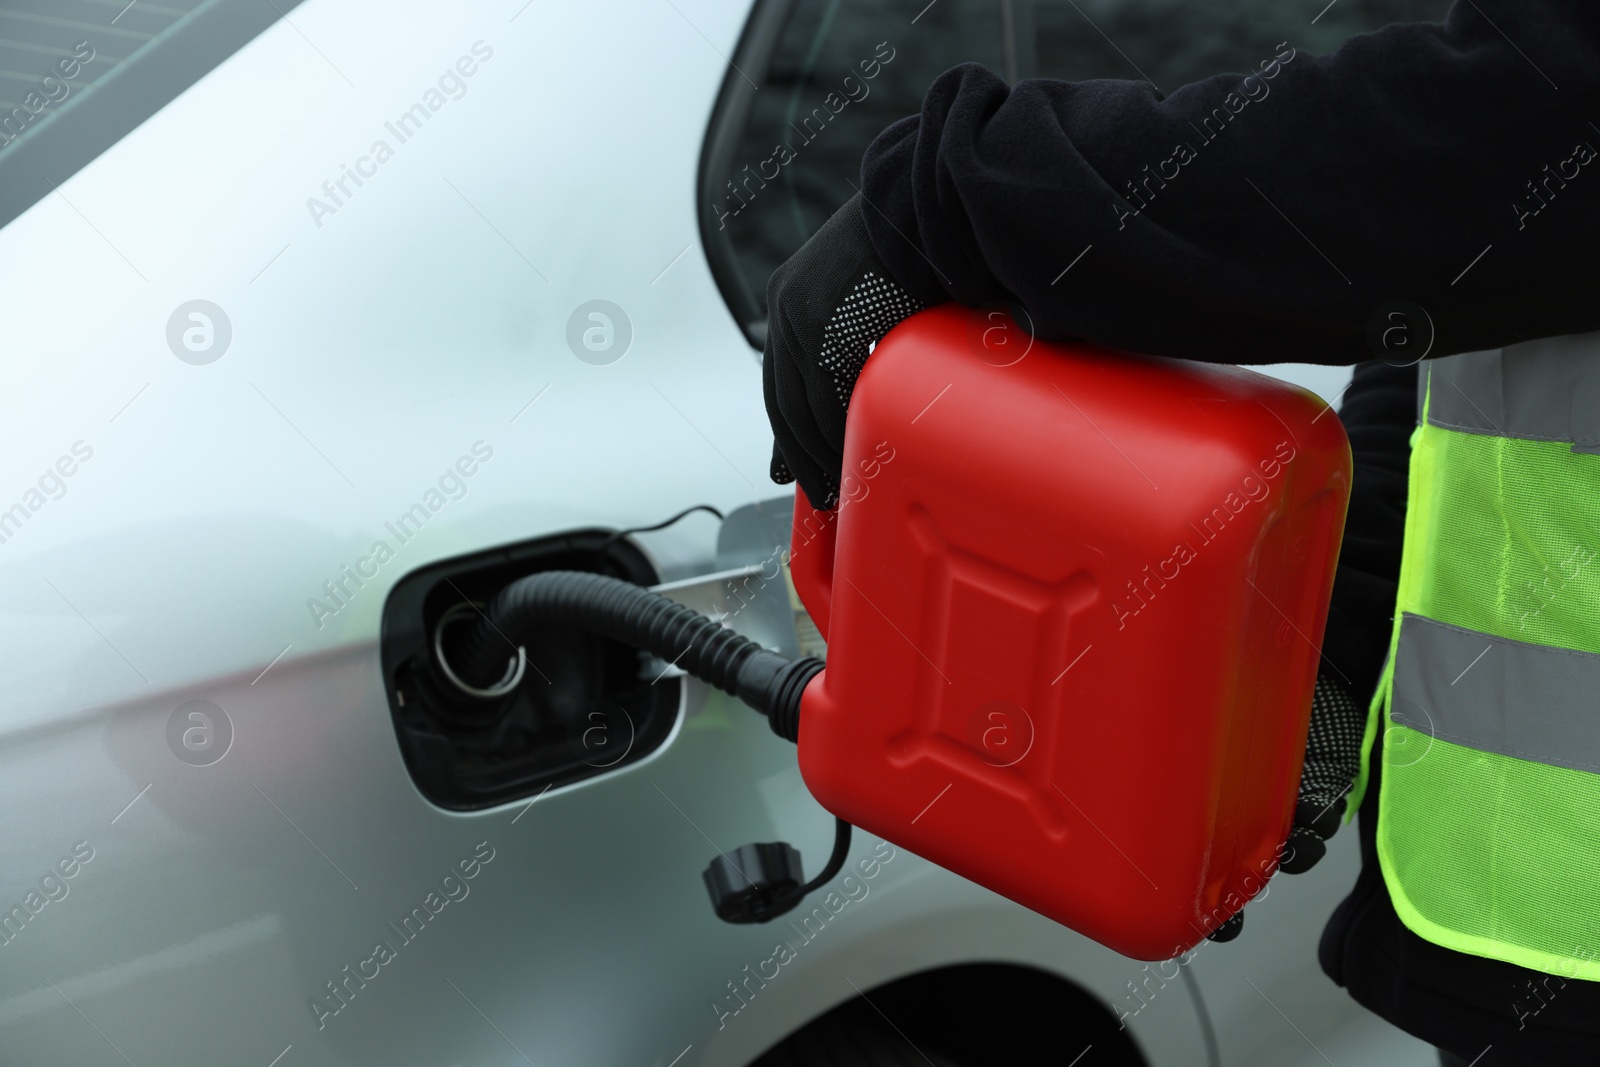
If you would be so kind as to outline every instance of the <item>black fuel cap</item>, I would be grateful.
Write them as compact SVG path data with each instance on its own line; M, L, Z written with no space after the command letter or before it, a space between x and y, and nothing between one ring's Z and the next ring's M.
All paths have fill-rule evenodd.
M803 871L800 852L785 842L747 844L713 859L702 874L717 916L725 922L740 924L765 922L792 910L802 897Z

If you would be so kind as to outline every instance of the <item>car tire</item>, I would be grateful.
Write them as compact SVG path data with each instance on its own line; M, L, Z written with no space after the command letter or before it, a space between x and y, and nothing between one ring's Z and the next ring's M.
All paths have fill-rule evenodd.
M847 999L777 1043L749 1067L979 1067L1046 1062L1065 1064L1081 1059L1101 1067L1149 1067L1139 1047L1111 1009L1082 986L1040 969L993 963L974 963L938 968L903 976Z
M915 1047L889 1024L864 1018L854 1012L826 1016L801 1029L765 1053L752 1067L929 1067L977 1067L940 1055L936 1049Z

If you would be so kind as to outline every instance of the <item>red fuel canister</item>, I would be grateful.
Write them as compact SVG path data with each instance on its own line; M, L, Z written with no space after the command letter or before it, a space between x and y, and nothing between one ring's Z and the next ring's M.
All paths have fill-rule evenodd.
M809 790L833 813L1134 958L1167 959L1195 945L1262 889L1290 827L1351 475L1350 449L1339 420L1310 392L1244 369L1117 353L1086 344L1037 342L1015 359L1027 339L1011 325L1009 347L984 343L996 315L945 304L910 317L881 341L855 386L847 423L842 502L835 513L813 511L798 492L790 562L798 592L828 643L827 668L803 694L799 763Z

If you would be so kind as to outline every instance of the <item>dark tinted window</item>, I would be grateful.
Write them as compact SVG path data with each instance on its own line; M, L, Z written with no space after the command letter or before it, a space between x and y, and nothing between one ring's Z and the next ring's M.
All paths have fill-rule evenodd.
M716 194L712 225L725 229L740 267L759 300L764 293L766 277L855 192L863 149L886 125L916 110L929 83L942 71L967 59L1002 68L1005 42L998 5L991 0L939 0L911 24L921 4L869 4L839 0L797 0L786 20Z
M1167 94L1184 84L1219 73L1253 71L1277 52L1280 41L1313 55L1333 52L1348 37L1396 22L1441 21L1450 6L1450 0L1338 0L1317 14L1324 0L1291 3L1280 0L1230 0L1226 2L1185 3L1174 0L1034 0L1026 8L1031 27L1025 27L1022 63L1038 76L1074 80L1094 78L1148 79Z
M980 62L1013 82L1021 77L1149 79L1164 92L1220 72L1254 70L1286 41L1301 51L1326 54L1350 36L1394 22L1442 19L1450 0L1338 0L1325 10L1280 0L950 0L867 3L839 0L763 0L758 6L729 76L708 143L701 176L702 230L714 271L737 319L757 344L763 335L765 284L772 271L856 191L862 152L884 126L919 109L924 91L937 74L962 61Z

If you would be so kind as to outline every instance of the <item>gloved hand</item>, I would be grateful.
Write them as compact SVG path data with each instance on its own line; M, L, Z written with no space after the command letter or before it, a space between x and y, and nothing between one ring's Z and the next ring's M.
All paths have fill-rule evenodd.
M767 288L769 322L763 360L764 400L775 437L771 468L772 480L782 485L797 480L812 506L830 508L836 506L842 472L846 411L853 387L872 346L896 324L923 306L890 278L870 242L862 217L862 196L857 194L829 219L791 258L774 271Z
M1337 830L1346 807L1346 797L1359 770L1360 750L1367 719L1367 710L1359 705L1342 682L1321 670L1316 681L1298 803L1279 869L1291 874L1302 873L1316 864L1326 852L1325 842Z
M1346 806L1346 798L1357 773L1367 714L1342 683L1325 672L1319 672L1314 689L1311 716L1297 806L1279 864L1279 870L1291 874L1305 873L1326 854L1326 842L1338 828ZM1242 909L1208 936L1211 941L1231 941L1242 929L1244 914Z

